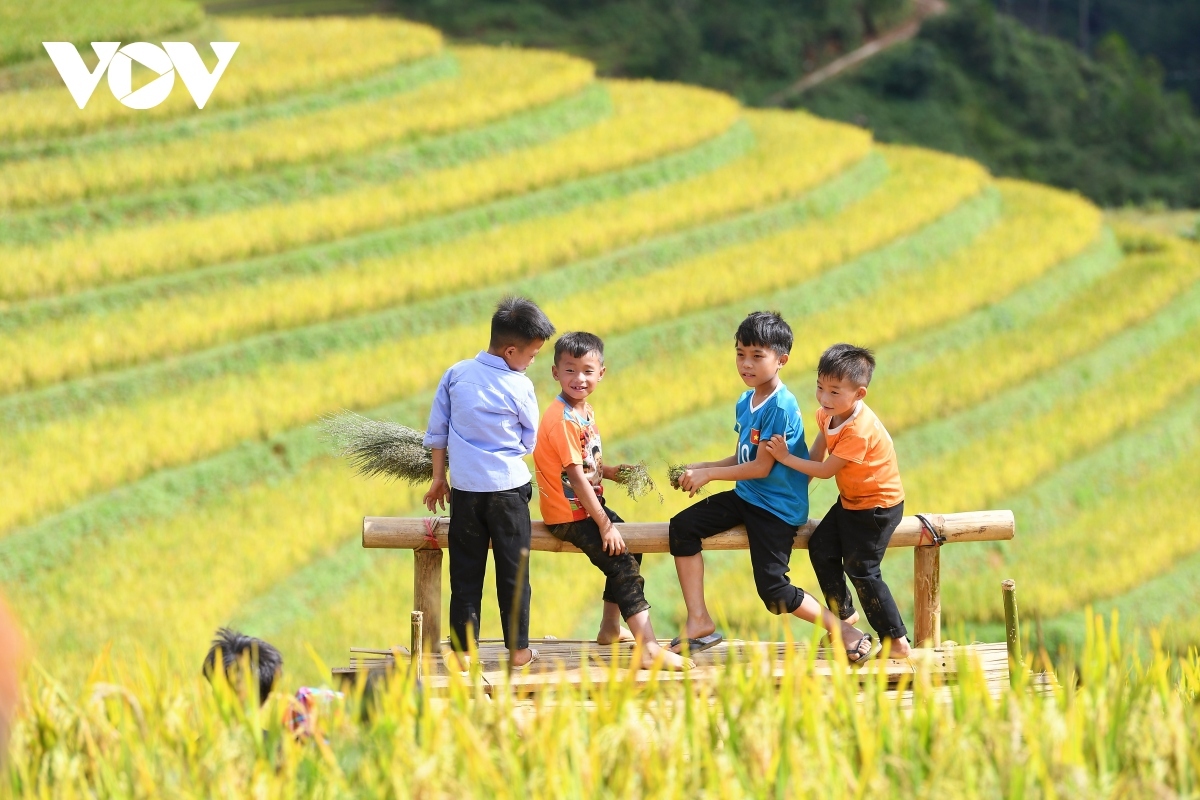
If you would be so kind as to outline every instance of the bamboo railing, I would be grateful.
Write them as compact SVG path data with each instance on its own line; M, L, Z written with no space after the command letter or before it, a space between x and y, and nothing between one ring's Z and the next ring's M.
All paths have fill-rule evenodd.
M916 516L905 516L890 540L889 548L914 547L914 642L919 646L939 646L941 640L940 545L953 543L1009 540L1015 536L1015 520L1011 511L1001 510L945 514L923 514L933 530L927 530ZM363 524L363 544L365 548L410 549L415 551L414 588L414 608L424 614L423 637L427 649L434 650L441 637L442 548L447 547L447 517L431 522L421 518L365 517ZM668 522L656 523L621 523L619 527L630 553L668 553ZM535 521L532 526L531 550L578 554L577 548L553 537L543 523ZM748 550L745 528L739 526L703 540L704 550ZM808 539L820 520L812 520L798 529L794 545L795 549L807 549Z

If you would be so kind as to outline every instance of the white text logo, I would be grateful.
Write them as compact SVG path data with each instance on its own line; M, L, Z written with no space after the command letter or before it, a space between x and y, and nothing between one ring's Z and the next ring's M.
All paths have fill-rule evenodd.
M204 107L238 46L237 42L210 42L218 61L212 72L208 71L194 46L187 42L163 42L162 47L144 42L133 42L122 47L120 42L92 42L92 48L99 61L94 71L89 71L75 46L68 42L43 42L44 46L77 105L83 110L107 68L110 91L121 103L132 109L150 109L162 103L171 92L177 71L199 109ZM151 70L159 76L135 91L132 87L132 65L134 61Z

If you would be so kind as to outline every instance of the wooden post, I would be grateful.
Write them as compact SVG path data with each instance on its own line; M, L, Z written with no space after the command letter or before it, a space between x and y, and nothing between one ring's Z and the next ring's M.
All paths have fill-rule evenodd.
M414 608L424 614L424 626L423 643L430 652L437 652L441 638L440 624L441 620L442 568L443 552L439 549L423 549L415 551L414 564Z
M915 647L939 647L941 643L940 552L940 546L919 546L914 549L914 577Z
M411 642L410 646L412 667L415 681L419 683L422 678L424 649L423 620L423 611L411 611Z
M1009 579L1002 581L1002 589L1006 627L1007 652L1009 657L1010 683L1015 685L1018 670L1022 669L1023 661L1021 647L1018 612L1015 596L1015 581Z

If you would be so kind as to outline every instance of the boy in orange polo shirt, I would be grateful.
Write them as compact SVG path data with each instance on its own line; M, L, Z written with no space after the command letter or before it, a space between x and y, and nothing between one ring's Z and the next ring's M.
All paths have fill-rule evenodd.
M603 480L617 480L618 467L604 465L601 439L592 407L587 400L605 375L603 340L591 332L566 332L555 342L553 374L562 391L548 407L539 426L534 451L540 507L543 519L552 535L579 548L606 577L603 620L597 642L607 645L630 636L640 644L641 666L648 669L657 663L670 669L689 668L695 663L659 646L652 627L640 569L640 556L629 553L617 524L624 522L605 502ZM627 633L619 626L622 617L628 626Z
M839 343L826 350L819 361L816 397L820 406L816 414L818 432L807 459L790 454L782 437L775 437L765 446L776 460L813 478L835 477L840 496L809 539L809 558L828 604L843 620L853 623L858 616L844 578L849 576L869 622L882 639L891 639L890 657L906 658L911 650L905 626L889 589L882 578L880 565L891 537L903 515L904 493L892 440L882 423L864 401L876 362L870 350Z

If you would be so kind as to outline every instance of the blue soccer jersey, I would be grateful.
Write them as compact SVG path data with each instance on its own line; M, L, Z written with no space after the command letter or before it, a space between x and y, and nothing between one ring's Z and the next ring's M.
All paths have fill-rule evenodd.
M804 458L808 458L808 453L799 406L795 398L785 385L780 384L773 394L756 407L752 406L753 390L746 391L737 401L735 430L738 434L737 456L739 464L756 460L759 442L765 442L775 435L784 435L791 454ZM774 514L790 524L798 526L807 521L809 509L808 496L808 476L777 462L766 477L736 482L735 491L739 497Z

